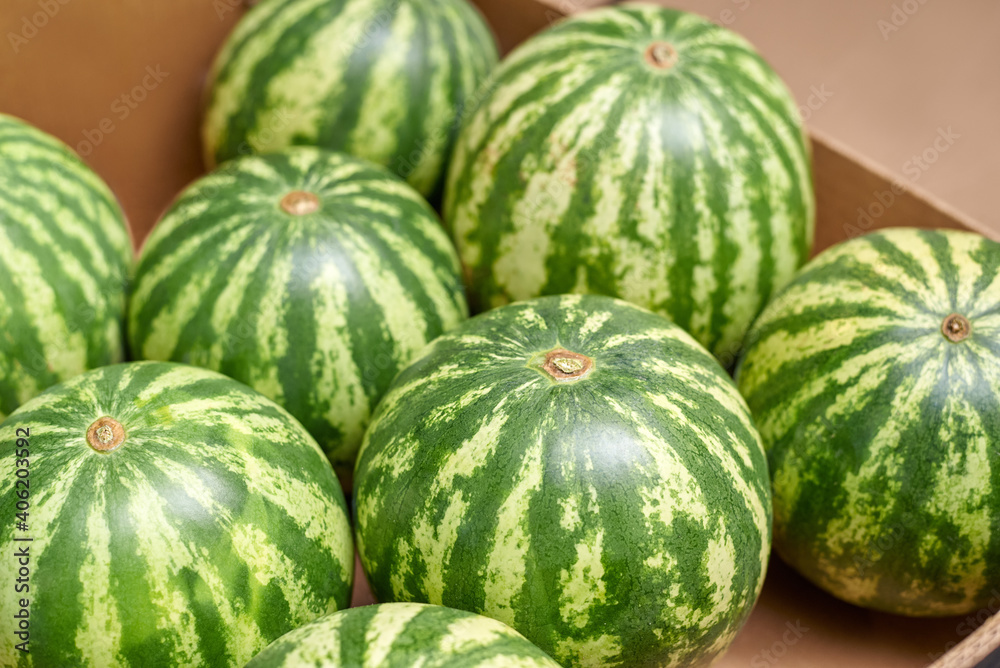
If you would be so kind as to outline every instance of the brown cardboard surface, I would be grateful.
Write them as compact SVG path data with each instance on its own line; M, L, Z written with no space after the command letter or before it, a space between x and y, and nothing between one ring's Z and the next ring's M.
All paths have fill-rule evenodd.
M53 134L81 153L86 161L110 184L129 218L137 245L181 188L203 173L198 131L202 88L207 69L220 43L243 10L241 0L175 0L150 2L145 0L72 0L45 4L57 8L50 18L36 0L2 0L0 23L0 112L16 115Z
M493 29L502 53L507 53L515 46L541 28L564 16L552 7L534 0L504 0L504 2L477 3Z
M6 0L0 15L0 35L27 35L22 42L0 45L0 111L21 116L88 154L84 157L109 183L122 202L139 243L180 188L202 173L198 131L202 80L217 46L243 11L241 0L172 0L166 3L143 0L68 1L52 16L36 20L40 8L36 0ZM913 620L875 613L841 603L804 581L779 562L773 560L762 599L729 653L717 664L726 668L746 666L913 668L926 665L972 633L999 604L965 619ZM819 212L818 249L870 228L897 225L970 228L998 236L1000 225L987 226L914 188L893 192L894 175L831 138L825 129L813 133ZM817 2L763 2L759 0L679 1L706 14L744 6L734 27L771 45L763 49L801 96L810 80L793 67L797 53L806 53L811 31L788 28L797 21L815 22L803 17L803 6L819 7ZM476 0L491 22L506 49L568 12L577 11L603 0ZM970 637L970 650L959 649L948 668L970 667L983 648L997 645L1000 631L982 631L980 644ZM826 4L822 15L832 22L835 14L849 14L862 0ZM121 97L144 85L150 83L125 115ZM355 593L355 605L372 601L362 575ZM938 10L922 9L907 34L921 35L918 24ZM876 126L861 137L902 132L901 127ZM984 104L992 130L996 131L995 104ZM154 86L148 69L168 73ZM768 20L775 12L782 13L783 29ZM924 137L904 136L903 145L924 142ZM850 72L856 73L858 56L852 55ZM930 171L920 186L935 184ZM944 161L934 174L946 174Z
M884 169L821 132L813 130L811 134L817 199L817 230L814 252L818 252L840 241L883 227L905 226L931 228L969 229L994 238L1000 238L1000 228L994 228L961 214L942 201L935 199L926 192L912 187L906 180L892 175Z

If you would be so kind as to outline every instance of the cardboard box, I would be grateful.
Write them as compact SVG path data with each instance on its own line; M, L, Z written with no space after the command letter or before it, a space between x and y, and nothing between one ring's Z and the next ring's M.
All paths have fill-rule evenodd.
M38 19L39 4L33 0L12 0L0 14L0 32L10 44L0 50L0 111L17 115L54 134L78 150L111 185L127 213L137 246L178 191L203 172L198 131L203 79L218 45L245 10L243 0L177 0L153 3L112 1L51 3L57 13ZM722 668L779 666L811 668L917 668L933 663L935 668L972 668L1000 644L1000 616L989 616L1000 608L1000 590L990 607L966 617L941 619L910 619L871 612L837 601L806 582L778 560L773 558L763 594L747 626L717 665ZM959 214L918 190L900 190L888 173L833 139L812 133L818 201L817 252L860 231L898 225L972 229L997 239L1000 233ZM475 0L490 20L505 51L565 15L598 4L603 0ZM354 598L356 604L372 602L362 575ZM871 224L860 230L860 212L870 211ZM1000 655L979 666L1000 666Z

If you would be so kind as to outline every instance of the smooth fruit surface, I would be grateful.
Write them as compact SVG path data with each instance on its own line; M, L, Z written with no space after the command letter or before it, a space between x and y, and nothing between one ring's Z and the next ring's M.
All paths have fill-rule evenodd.
M0 646L0 665L106 668L147 668L151 666L242 666L273 639L321 615L348 606L353 578L353 548L344 499L332 468L312 438L286 411L245 385L210 371L172 363L141 362L101 367L56 386L22 406L0 426L0 442L9 444L0 460L0 509L9 520L0 524L0 547L13 565L17 549L28 550L28 590L16 593L13 581L0 595L0 626L9 639ZM13 636L21 599L29 599L30 653L16 651Z
M703 665L724 651L746 618L760 590L770 549L770 494L764 453L744 402L719 364L686 333L663 317L613 298L579 295L543 298L511 305L480 315L432 343L416 362L399 375L377 411L360 452L355 475L356 532L361 559L378 601L424 601L483 614L507 623L565 666Z
M186 189L151 233L142 250L130 304L128 334L133 355L147 359L180 361L220 371L257 389L289 410L311 432L336 465L350 468L372 409L393 378L430 340L459 323L467 315L456 254L431 207L400 179L365 161L313 148L299 147L275 154L235 160Z
M315 668L437 668L559 668L558 664L512 629L496 620L444 607L411 603L388 603L345 610L319 619L288 634L275 642L248 664L246 668L298 668L304 666Z
M898 228L881 231L838 245L814 259L762 315L752 330L736 377L767 447L773 483L776 549L782 557L819 586L852 603L906 615L949 615L966 613L986 606L1000 588L1000 245L973 233Z
M499 66L460 135L449 174L444 213L463 261L470 268L469 299L478 311L544 294L595 293L620 297L670 317L729 366L746 330L764 305L807 259L812 245L815 207L808 148L795 102L782 81L743 38L700 17L647 4L630 4L580 13L523 43Z
M132 247L123 214L107 185L69 148L55 138L13 117L0 114L0 419L45 388L95 367L119 361L123 358L123 327L126 292L132 259Z
M495 65L498 57L495 41L477 9L465 0L264 0L241 20L216 59L203 127L206 162L210 167L241 155L272 152L293 145L314 145L363 157L391 169L425 196L439 195L448 159L466 106L474 103L476 90Z

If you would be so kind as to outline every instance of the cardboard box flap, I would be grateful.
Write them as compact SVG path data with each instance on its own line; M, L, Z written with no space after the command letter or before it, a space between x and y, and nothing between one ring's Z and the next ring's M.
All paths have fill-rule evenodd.
M995 668L1000 665L1000 616L995 615L951 651L933 663L929 668Z
M474 0L486 18L498 40L501 54L505 54L532 35L565 16L564 12L557 10L553 5L558 4L559 0L550 0L544 3L537 0L503 0L499 2L488 0Z
M969 229L994 239L1000 237L997 231L965 216L929 194L911 186L904 180L893 177L889 172L831 137L812 130L811 134L814 156L814 176L817 199L817 234L814 253L846 239L859 236L874 229L901 226L927 228Z

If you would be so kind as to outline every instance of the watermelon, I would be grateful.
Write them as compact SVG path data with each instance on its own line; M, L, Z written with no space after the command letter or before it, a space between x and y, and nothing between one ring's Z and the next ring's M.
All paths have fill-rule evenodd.
M184 362L216 370L248 384L279 403L303 423L337 465L349 471L373 407L394 377L428 342L467 317L457 256L431 207L400 179L365 161L313 148L296 147L273 155L238 159L189 187L169 209L146 241L137 267L128 320L131 352L141 358Z
M30 600L30 655L16 651L11 632L0 646L0 665L80 667L241 666L274 639L319 616L348 606L353 576L353 548L343 495L330 465L314 440L285 410L243 384L211 371L172 363L138 362L98 368L54 387L20 407L0 427L0 443L9 444L0 459L0 547L11 565L17 549L30 550L28 588L19 594L11 582L0 597L0 616L8 630L23 597ZM15 491L26 492L26 530L15 529Z
M428 602L487 615L510 625L565 666L633 666L702 665L722 653L739 630L760 591L770 549L770 495L765 456L747 408L724 369L684 331L662 316L610 297L568 295L516 303L480 315L436 341L398 377L378 409L360 451L355 474L355 529L361 560L378 600Z
M737 369L738 384L754 415L768 453L773 481L776 551L815 584L851 603L898 614L928 616L962 614L986 607L1000 584L1000 244L972 233L898 228L873 233L830 249L811 262L764 312L748 336L748 347Z
M427 197L440 192L446 167L464 110L498 60L496 43L478 11L465 0L266 0L247 13L218 54L212 73L202 132L206 163L210 166L253 152L270 152L302 143L350 153L390 168Z
M753 317L808 257L813 238L815 208L808 151L797 108L782 81L740 36L694 15L639 3L578 14L526 42L508 57L491 78L494 84L471 115L459 138L448 177L443 214L469 272L469 300L478 311L545 294L594 293L620 297L670 317L729 366Z
M94 367L121 361L124 352L123 335L125 296L133 249L121 210L107 185L62 142L14 117L0 114L0 287L0 419L45 388Z
M303 666L318 668L410 668L416 666L437 668L560 668L558 664L508 626L489 618L444 607L414 603L386 603L341 611L319 619L282 637L247 664L247 668L299 668Z

